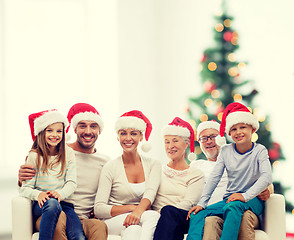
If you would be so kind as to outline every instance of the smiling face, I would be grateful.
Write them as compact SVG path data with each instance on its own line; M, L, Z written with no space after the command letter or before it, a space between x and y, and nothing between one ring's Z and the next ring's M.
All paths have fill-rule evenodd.
M100 129L99 126L96 122L83 120L78 123L76 129L75 128L75 132L77 135L77 142L78 142L80 147L84 149L91 149L95 147L96 139L97 141Z
M215 141L215 136L219 135L219 132L215 129L210 128L203 130L199 135L199 139L206 137L208 141L204 142L200 141L200 147L202 151L205 155L209 161L216 161L218 155L220 150L220 146L217 145ZM210 138L207 138L208 137Z
M170 159L174 161L176 160L180 160L185 158L185 152L189 144L183 138L179 136L171 135L165 135L164 138L165 150L167 155Z
M117 137L124 152L132 152L137 151L137 147L139 143L139 142L143 140L143 135L140 131L133 129L121 129L118 131L118 135Z
M230 129L229 134L232 138L234 142L238 145L243 145L250 144L251 146L251 141L252 135L255 131L252 126L244 123L240 123L233 125Z
M56 123L49 125L45 130L45 140L49 147L52 148L56 148L58 144L62 141L63 137L63 133L64 129L63 123Z

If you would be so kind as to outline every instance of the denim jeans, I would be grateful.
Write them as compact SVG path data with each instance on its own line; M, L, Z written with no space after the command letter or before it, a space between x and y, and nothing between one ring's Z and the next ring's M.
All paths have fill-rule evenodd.
M51 198L45 202L42 208L40 208L38 202L34 200L33 207L33 219L35 223L38 218L42 215L40 225L39 236L39 240L49 240L53 239L54 231L61 211L64 211L66 215L66 235L69 240L82 240L86 239L84 235L82 225L80 220L76 213L74 212L74 208L73 204L61 201L60 204L55 198Z

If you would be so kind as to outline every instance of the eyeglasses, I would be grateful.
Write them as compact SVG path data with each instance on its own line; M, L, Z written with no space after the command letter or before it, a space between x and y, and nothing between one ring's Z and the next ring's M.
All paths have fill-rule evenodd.
M204 143L208 141L208 139L213 140L211 141L215 140L215 138L219 135L216 135L212 134L214 135L200 137L199 140L199 142Z

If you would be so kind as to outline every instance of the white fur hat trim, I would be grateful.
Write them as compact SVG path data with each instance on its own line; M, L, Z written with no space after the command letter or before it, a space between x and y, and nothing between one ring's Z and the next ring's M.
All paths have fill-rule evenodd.
M76 113L78 114L74 115L71 121L73 128L75 129L80 121L86 120L87 121L92 121L96 122L99 126L100 130L100 134L101 133L104 127L104 124L101 117L97 114L92 112L82 112L80 113Z
M220 124L218 122L214 121L206 121L202 122L198 125L197 130L197 142L199 139L200 133L205 130L208 129L214 129L218 131L219 133L220 128Z
M133 129L138 130L142 132L145 132L146 128L146 124L145 121L137 117L127 116L122 116L124 117L120 117L116 122L115 127L115 131L117 132L122 129Z
M42 115L34 120L34 132L35 136L36 136L47 127L52 124L60 122L63 123L65 128L69 125L68 121L65 116L63 116L60 112L53 110L55 111L50 111L46 112Z
M257 131L259 128L259 123L255 116L252 113L248 112L243 112L239 111L237 112L233 112L228 115L226 119L226 133L229 134L229 132L232 126L239 123L244 123L250 125Z
M163 136L168 135L173 135L178 136L185 137L189 138L190 136L190 132L187 128L179 126L172 125L168 125L162 130L162 134Z

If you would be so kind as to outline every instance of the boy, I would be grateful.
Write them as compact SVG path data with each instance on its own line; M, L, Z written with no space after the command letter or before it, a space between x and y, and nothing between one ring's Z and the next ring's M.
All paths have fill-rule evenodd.
M243 212L249 209L257 215L262 214L265 202L255 197L271 184L272 179L271 174L271 168L266 148L263 145L251 142L252 134L258 130L259 126L258 120L253 116L246 106L236 102L228 105L223 114L220 130L220 136L216 140L218 144L222 145L220 140L223 140L225 132L231 136L234 143L223 146L217 160L216 165L204 189L200 200L196 206L190 209L187 218L191 218L190 223L187 240L202 239L205 217L210 216L222 216L224 220L223 229L221 239L233 240L238 238L239 229ZM222 201L209 206L205 209L212 193L219 181L224 171L226 169L228 176L228 185Z

